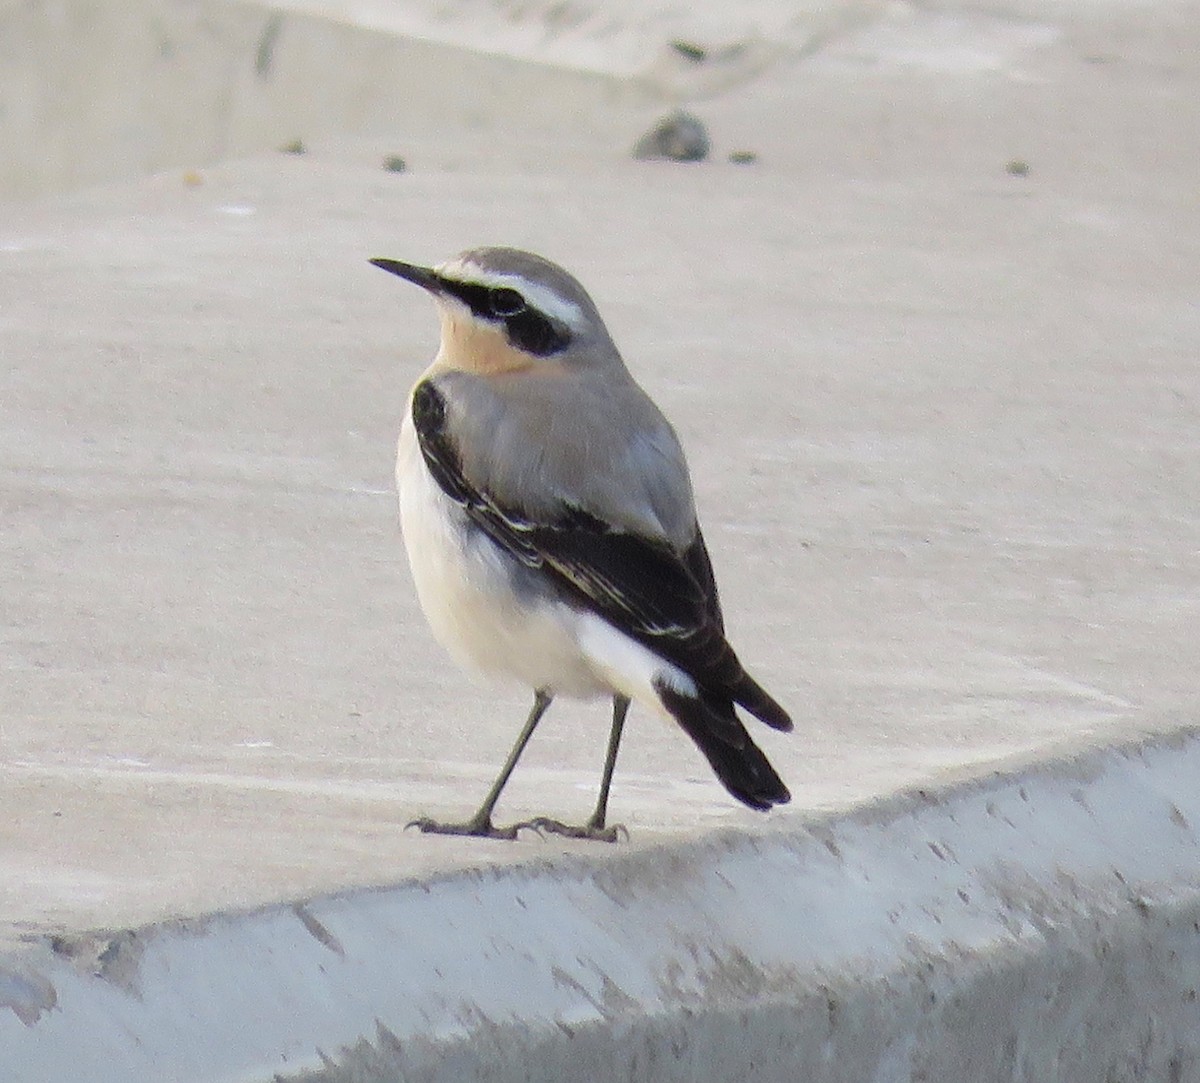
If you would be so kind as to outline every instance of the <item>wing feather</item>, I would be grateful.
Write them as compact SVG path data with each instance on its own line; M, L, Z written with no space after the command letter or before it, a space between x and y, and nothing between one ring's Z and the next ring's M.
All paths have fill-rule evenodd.
M429 379L413 390L412 415L423 459L440 488L500 547L528 568L540 569L567 599L598 614L621 631L686 672L708 693L734 700L775 728L791 729L787 713L748 676L724 635L723 621L711 564L699 528L689 548L681 554L665 541L643 537L611 526L586 510L564 502L552 520L532 520L516 507L502 506L466 479L448 424L445 398Z

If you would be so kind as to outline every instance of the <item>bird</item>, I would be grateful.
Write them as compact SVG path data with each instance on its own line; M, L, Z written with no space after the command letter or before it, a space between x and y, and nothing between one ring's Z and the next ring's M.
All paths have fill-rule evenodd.
M608 822L608 802L619 746L631 702L676 722L701 752L728 793L751 808L764 811L790 800L789 790L748 732L737 707L779 732L793 729L790 714L749 675L728 642L712 564L698 521L689 471L677 433L627 368L593 301L577 278L546 258L515 248L481 246L432 268L381 257L369 263L427 291L441 319L436 357L410 390L395 459L400 525L419 602L436 639L464 669L520 682L533 691L533 703L508 757L475 814L459 822L422 817L409 824L426 833L513 839L520 828L612 843L625 829ZM595 808L587 821L574 825L546 815L500 827L493 820L495 807L534 731L556 697L612 700L611 723Z

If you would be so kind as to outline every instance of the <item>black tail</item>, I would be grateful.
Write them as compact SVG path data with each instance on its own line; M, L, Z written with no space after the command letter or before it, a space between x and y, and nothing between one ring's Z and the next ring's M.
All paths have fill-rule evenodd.
M750 807L765 811L777 804L787 803L791 796L786 786L737 717L731 700L721 700L703 693L697 698L684 694L665 684L656 682L655 686L662 703L706 757L720 781L732 795Z
M731 691L735 702L770 727L785 732L790 732L793 727L791 718L781 705L770 696L756 681L743 671L741 678Z

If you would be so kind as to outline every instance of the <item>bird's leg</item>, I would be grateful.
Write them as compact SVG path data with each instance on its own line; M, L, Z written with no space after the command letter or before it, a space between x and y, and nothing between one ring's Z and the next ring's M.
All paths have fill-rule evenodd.
M587 825L588 829L594 831L604 831L606 827L607 805L620 742L630 703L627 697L616 695L613 700L613 716L597 803ZM613 827L614 831L623 829Z
M492 822L492 813L506 784L540 720L552 702L552 695L544 690L537 690L526 722L500 772L476 813L467 821L460 823L449 823L436 821L428 817L423 817L409 823L407 827L415 827L426 833L508 839L516 839L518 825L497 828Z
M621 694L613 697L613 711L612 722L596 807L589 819L583 826L569 825L547 817L540 817L515 826L526 827L569 837L612 842L616 842L620 834L628 834L622 825L606 826L607 806L619 745L631 700Z

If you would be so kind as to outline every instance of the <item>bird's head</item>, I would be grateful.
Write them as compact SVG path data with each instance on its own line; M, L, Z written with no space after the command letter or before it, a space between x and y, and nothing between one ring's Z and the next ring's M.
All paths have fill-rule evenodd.
M508 372L551 363L570 368L620 363L619 356L593 302L579 282L559 266L535 254L512 248L493 247L470 250L433 269L384 258L372 259L370 263L428 290L438 304L443 325L439 361L448 367L486 373Z

